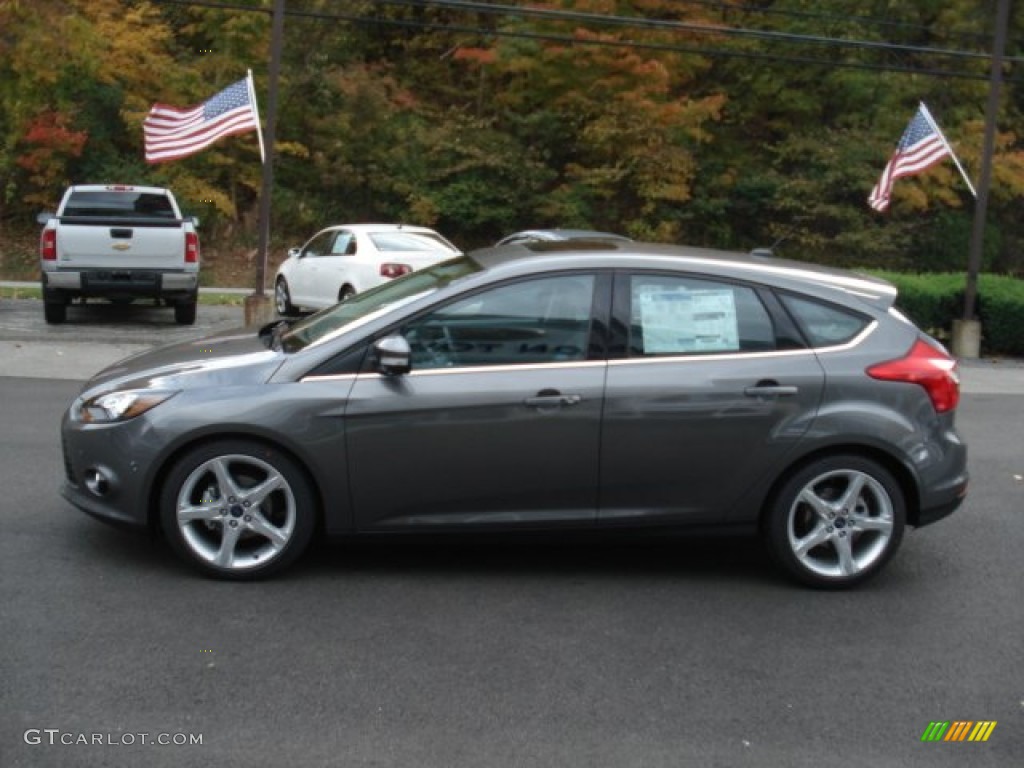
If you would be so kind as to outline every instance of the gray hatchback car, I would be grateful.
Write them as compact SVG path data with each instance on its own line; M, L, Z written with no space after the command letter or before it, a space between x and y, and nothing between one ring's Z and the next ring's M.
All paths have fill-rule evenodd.
M761 534L777 564L804 584L832 588L852 586L877 573L896 552L907 525L921 527L955 511L967 493L966 448L953 426L959 393L956 363L940 346L893 308L896 290L887 282L846 272L762 257L630 242L553 242L482 250L405 276L311 316L161 348L125 360L97 374L70 406L62 423L66 499L104 521L161 529L175 551L207 574L232 579L269 575L296 561L317 532L327 535L457 531L625 530L720 530Z

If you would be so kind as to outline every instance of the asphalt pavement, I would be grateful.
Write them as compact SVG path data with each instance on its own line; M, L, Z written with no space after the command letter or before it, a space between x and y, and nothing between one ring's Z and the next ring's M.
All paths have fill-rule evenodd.
M33 325L39 307L0 305L0 456L0 628L0 767L238 766L476 768L717 766L995 768L1024 764L1024 604L1020 599L1024 511L1024 365L1014 361L964 361L959 427L970 448L971 489L964 507L945 521L907 534L899 554L882 575L858 590L828 594L795 586L776 572L756 542L724 539L588 540L565 538L422 540L324 543L280 579L254 584L221 583L194 576L158 540L109 528L74 509L56 493L62 476L58 420L84 379L119 355L185 334L239 326L242 309L201 307L198 325L189 331L145 308L129 323L105 315L51 330ZM922 742L930 722L995 721L985 743Z

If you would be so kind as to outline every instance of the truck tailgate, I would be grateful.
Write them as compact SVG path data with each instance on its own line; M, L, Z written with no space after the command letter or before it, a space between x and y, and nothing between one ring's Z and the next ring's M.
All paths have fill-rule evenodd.
M180 269L184 267L185 234L182 222L174 220L117 222L89 220L89 224L77 223L73 217L63 217L57 240L58 268L149 269Z

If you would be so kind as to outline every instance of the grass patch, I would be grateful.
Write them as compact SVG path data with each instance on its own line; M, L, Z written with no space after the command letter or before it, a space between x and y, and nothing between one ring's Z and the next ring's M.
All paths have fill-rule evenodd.
M199 301L200 305L243 306L245 298L244 294L213 292L200 292ZM36 285L24 287L8 287L0 286L0 298L7 299L41 300L41 287ZM150 301L146 298L141 301Z

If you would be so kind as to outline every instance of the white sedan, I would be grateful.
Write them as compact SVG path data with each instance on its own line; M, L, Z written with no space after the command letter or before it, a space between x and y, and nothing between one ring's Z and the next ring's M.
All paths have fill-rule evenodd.
M275 282L275 307L281 316L295 315L300 309L321 309L394 278L460 255L459 249L434 230L422 227L390 224L356 224L329 227L319 232L303 245L289 250L288 257L277 270Z

